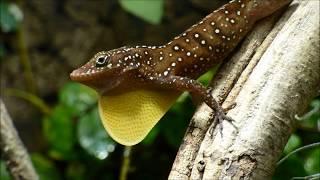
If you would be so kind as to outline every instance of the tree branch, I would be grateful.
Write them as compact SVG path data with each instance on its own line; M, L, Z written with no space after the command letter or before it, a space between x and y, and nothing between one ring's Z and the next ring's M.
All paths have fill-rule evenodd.
M2 100L0 98L1 110L0 108L1 116L0 122L1 128L1 137L0 142L1 152L8 168L12 175L14 179L25 180L35 180L39 179L34 169L27 152L20 139L14 127L11 119Z
M220 136L219 129L207 131L208 127L212 124L210 116L211 110L205 105L200 106L191 121L170 173L169 179L197 179L244 178L257 179L270 178L282 151L294 127L294 118L295 114L301 114L313 97L317 94L320 87L319 36L319 1L295 1L286 12L272 30L277 15L260 22L244 42L239 50L221 67L222 71L218 73L212 83L215 88L214 96L219 97L219 101L224 102L223 106L228 106L236 102L236 107L229 111L228 115L236 120L237 130L228 122L223 122L223 137Z

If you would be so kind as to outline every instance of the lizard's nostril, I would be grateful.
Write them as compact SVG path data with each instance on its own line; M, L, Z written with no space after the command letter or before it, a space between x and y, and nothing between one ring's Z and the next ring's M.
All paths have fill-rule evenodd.
M82 70L80 69L75 69L77 70L73 70L70 74L70 76L71 80L76 81L78 81L80 77L81 78L83 75L84 77L84 74Z

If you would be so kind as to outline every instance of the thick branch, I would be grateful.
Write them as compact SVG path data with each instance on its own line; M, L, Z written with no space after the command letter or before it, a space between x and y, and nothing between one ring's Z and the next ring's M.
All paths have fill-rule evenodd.
M0 98L1 110L1 117L0 121L1 129L1 137L0 142L1 152L8 168L12 175L14 179L25 180L34 180L39 179L33 167L27 152L20 139L14 127L11 119L2 100Z
M271 175L274 169L275 164L293 129L294 115L301 114L309 102L316 94L320 87L319 36L319 5L317 1L294 2L273 29L269 35L265 38L272 26L266 26L273 24L270 19L260 23L243 44L239 51L222 67L222 71L216 77L213 82L215 89L214 95L220 98L221 103L228 94L224 106L236 102L236 107L227 114L236 120L237 130L227 122L223 123L223 138L217 130L207 132L207 128L211 123L209 116L210 110L205 105L200 107L193 118L176 158L169 179L215 179L232 177L236 179L245 178L262 179ZM268 30L260 31L265 26ZM232 91L228 93L234 84ZM207 136L203 139L205 132Z
M235 83L238 79L242 71L245 69L252 57L271 30L275 23L281 13L280 12L268 18L257 24L256 26L248 36L241 46L231 57L227 59L225 64L222 65L221 70L216 74L214 79L211 84L212 87L214 87L213 94L217 99L219 103L223 102ZM208 129L212 122L212 118L211 118L212 111L207 105L203 104L198 109L191 120L188 129L178 152L176 158L169 176L169 179L185 179L190 177L193 164L201 143Z

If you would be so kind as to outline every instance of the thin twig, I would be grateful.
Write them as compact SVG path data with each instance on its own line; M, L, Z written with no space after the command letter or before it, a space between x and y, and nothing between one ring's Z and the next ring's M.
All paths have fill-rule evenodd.
M26 81L26 86L29 92L36 94L36 85L33 74L29 57L28 53L28 49L26 45L25 37L22 23L18 26L17 31L16 38L19 52L20 60L20 62L23 68L23 74ZM18 0L17 3L21 8L23 4L23 2L22 0Z
M25 148L19 137L17 132L8 113L4 104L0 97L0 108L1 116L0 123L1 127L0 136L1 134L0 141L0 149L6 164L11 174L14 179L25 180L35 180L39 179L30 160L28 153Z
M297 180L301 179L308 180L316 180L320 177L320 173L316 173L318 174L308 175L310 176L298 177L294 177L290 179L292 180Z
M299 148L291 152L284 157L279 161L278 160L277 166L278 166L282 163L288 158L292 155L302 150L308 149L311 148L318 146L320 146L320 142L315 143L311 144L310 144Z
M128 173L130 168L130 157L132 149L132 146L125 146L123 154L123 158L121 170L119 180L126 180L127 178Z
M50 114L51 110L51 109L42 99L37 96L33 94L22 90L10 88L11 89L6 89L5 92L6 95L18 97L24 99L40 109L44 114Z

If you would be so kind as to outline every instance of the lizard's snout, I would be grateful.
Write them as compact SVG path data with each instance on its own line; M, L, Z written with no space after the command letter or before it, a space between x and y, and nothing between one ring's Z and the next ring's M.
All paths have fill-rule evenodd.
M75 70L73 70L70 74L70 79L74 81L78 81L79 77L80 75L81 77L81 71L80 73L78 69Z

